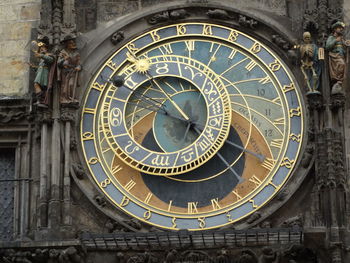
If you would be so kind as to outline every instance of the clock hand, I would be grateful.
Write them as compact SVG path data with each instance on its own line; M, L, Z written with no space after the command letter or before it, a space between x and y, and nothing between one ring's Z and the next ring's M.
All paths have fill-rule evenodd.
M155 84L164 94L167 98L173 105L186 121L190 120L189 119L189 118L185 112L179 107L177 103L171 99L171 98L161 87L157 81L147 72L145 73L148 78L155 83Z
M189 119L189 118L183 110L179 107L177 103L175 103L167 93L165 90L163 90L159 84L154 78L148 71L148 69L141 72L144 74L159 88L167 98L173 105L182 116L187 122ZM138 60L135 54L131 52L128 52L127 55L129 57L129 61L134 64L138 61Z
M238 174L226 160L219 152L219 151L216 153L218 156L222 161L228 168L231 171L238 181L238 185L239 184L243 182L244 182L244 178L240 177ZM201 133L194 125L193 129L194 129L196 133L200 135Z
M227 139L226 141L225 139L225 143L226 143L235 147L241 150L254 156L260 160L260 162L263 162L266 158L267 157L261 154L258 154L243 147ZM190 122L193 124L197 126L205 127L203 125L196 123Z
M131 91L141 99L145 102L154 106L159 107L166 107L159 102L148 96L137 92L137 90L134 90L124 85L124 78L120 76L114 76L112 79L112 81L108 80L108 82L112 83L114 85L119 88L122 87L123 87ZM149 100L147 100L143 98L147 98ZM158 104L161 104L161 106L157 105ZM151 102L153 101L156 103L153 103ZM150 100L152 101L149 101Z
M185 140L186 137L192 124L193 124L191 120L189 120L187 125L186 128L185 133L182 140L182 144L184 144ZM195 110L199 102L201 96L200 92L199 94L196 101L195 106L193 107Z

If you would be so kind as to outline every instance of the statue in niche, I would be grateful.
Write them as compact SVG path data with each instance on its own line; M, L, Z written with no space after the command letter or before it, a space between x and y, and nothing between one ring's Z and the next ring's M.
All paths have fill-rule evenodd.
M332 30L331 34L328 38L326 42L326 50L328 50L329 62L329 71L332 89L332 93L336 93L342 90L342 84L344 80L345 76L345 72L346 62L345 58L346 56L346 46L350 46L350 42L344 40L344 35L345 23L338 21L331 26Z
M53 54L49 53L47 44L43 42L32 41L32 51L34 52L34 56L40 61L36 66L30 65L34 68L36 68L36 72L34 82L34 91L36 98L36 105L47 106L48 102L48 92L49 88L52 84L53 73L51 69L55 61Z
M312 40L310 32L303 32L303 43L299 47L300 54L301 58L301 65L300 67L304 77L305 83L308 89L308 93L319 93L319 92L321 69L319 62L320 59L323 59L323 49L319 48L316 44L312 43Z
M81 71L80 56L79 52L77 51L77 47L75 39L76 38L68 37L63 41L64 48L59 54L57 63L58 67L58 80L60 83L60 104L70 104L72 103L77 104L78 102L75 97L76 88L79 85L78 80L79 72Z

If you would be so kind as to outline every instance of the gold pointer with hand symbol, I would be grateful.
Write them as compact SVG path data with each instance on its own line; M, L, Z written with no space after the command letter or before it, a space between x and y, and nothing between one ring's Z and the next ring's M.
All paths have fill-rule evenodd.
M149 79L151 81L159 88L166 97L173 105L183 118L187 121L191 120L190 119L187 114L183 111L175 101L171 99L171 97L167 93L148 71L150 66L148 60L146 59L137 59L137 57L133 54L128 52L127 54L128 58L129 61L135 65L137 69L136 70L142 74L146 75Z

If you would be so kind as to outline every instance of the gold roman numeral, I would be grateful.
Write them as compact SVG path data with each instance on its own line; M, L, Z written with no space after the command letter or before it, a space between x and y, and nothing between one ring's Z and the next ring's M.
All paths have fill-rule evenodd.
M255 186L255 188L259 186L260 185L262 181L254 175L249 179L249 182L253 183Z
M244 67L249 71L250 71L257 65L255 61L251 61Z
M273 121L273 124L276 125L284 125L284 118L282 117L283 118L278 118Z
M197 208L198 202L188 202L188 213L191 214L198 213L198 209Z
M137 183L132 180L131 180L124 186L125 190L129 192L136 184Z
M185 41L186 47L188 51L193 51L195 47L195 41L193 40L187 40L189 41Z
M270 144L270 146L278 148L281 148L282 147L283 139L273 139Z
M233 49L232 50L228 57L229 59L233 59L233 58L237 52L237 50Z
M149 192L146 197L144 201L147 205L149 203L151 198L152 198L153 194L150 192Z
M219 202L218 198L214 198L216 199L211 199L211 203L213 208L213 210L217 210L221 208L220 204L219 206Z
M120 165L115 165L117 166L114 166L112 170L112 174L114 175L123 169L122 168ZM110 148L107 149L110 150Z
M271 82L271 78L268 76L265 77L260 79L259 82L259 83L266 84L270 82Z
M235 196L237 200L237 201L242 199L242 196L239 195L237 191L238 190L233 190L232 192Z
M266 169L270 171L272 170L275 164L275 160L270 158L265 158L265 159L261 165Z

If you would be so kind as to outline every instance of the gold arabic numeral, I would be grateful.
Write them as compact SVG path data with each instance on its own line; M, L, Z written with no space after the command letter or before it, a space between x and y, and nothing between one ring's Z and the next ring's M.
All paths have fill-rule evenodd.
M112 172L113 175L115 175L120 171L123 169L120 165L117 165L113 167L111 172Z
M97 157L93 157L88 160L89 164L93 164L92 165L97 163L98 161L99 163L99 159Z
M111 69L116 70L117 68L117 64L115 63L111 60L109 60L107 64L107 67L108 65Z
M172 227L175 228L177 227L176 220L178 218L174 217L172 219Z
M200 217L198 218L199 226L199 227L203 229L203 227L204 229L206 225L205 218L204 217Z
M194 50L195 48L195 41L193 40L187 40L185 41L186 47L186 49L190 52Z
M286 168L291 169L293 165L295 162L295 160L292 160L287 157L286 157L282 160L281 165L281 166L285 166Z
M256 62L252 60L253 61L251 61L245 66L246 70L250 71L258 64Z
M261 47L260 43L257 42L255 43L254 44L251 48L250 50L254 53L257 53L261 51Z
M228 57L228 58L232 60L237 52L238 51L234 49L233 48L231 52Z
M94 108L84 108L83 112L85 113L92 114L96 114L96 109Z
M232 29L228 38L229 41L234 42L236 41L239 34L237 31L233 30Z
M134 81L133 80L131 76L129 76L129 77L125 79L124 84L125 86L126 84L129 88L134 89L134 87L138 84Z
M97 91L101 91L105 88L106 84L99 84L98 82L94 82L91 87L94 89L99 90Z
M131 43L127 45L127 49L133 54L139 50L140 49L136 47L134 43Z
M160 36L158 34L156 29L155 31L153 31L151 32L151 36L154 42L155 41L159 41L160 40Z
M150 210L148 210L143 214L143 218L146 220L149 220L151 218L152 214Z
M203 30L203 34L206 35L212 35L213 34L212 29L213 28L209 25L204 25Z
M236 198L236 201L238 201L242 199L242 196L239 195L237 191L238 190L233 190L232 192Z
M289 116L291 117L296 116L300 116L301 115L301 111L300 107L296 107L298 108L292 109L289 111Z
M118 108L115 108L111 109L109 116L109 121L111 125L111 126L116 127L121 125L122 123L122 113L120 109Z
M171 211L171 207L172 207L173 200L170 200L169 202L167 211Z
M183 25L177 25L176 29L177 27L177 33L178 35L182 35L186 34L186 27Z
M213 198L215 199L211 199L211 202L213 210L216 210L221 209L221 205L220 207L218 198Z
M284 125L285 120L283 116L282 118L278 118L273 121L273 124L276 125Z
M111 182L112 181L108 178L106 178L106 179L101 182L100 181L100 185L102 188L106 188Z
M297 142L300 142L301 138L301 134L297 134L291 133L290 135L290 139Z
M164 63L162 64L164 65L156 64L156 73L159 74L167 74L169 71L168 64Z
M150 201L153 195L151 192L149 192L146 197L144 201L147 205Z
M163 47L165 51L166 54L172 54L173 52L171 45L172 44L166 44L164 45L163 46Z
M282 148L283 140L284 139L273 139L270 144L271 147L275 147L280 149Z
M259 83L264 84L270 83L271 82L271 78L268 76L265 77L260 79L259 82Z
M272 170L275 164L275 160L270 158L265 158L265 159L261 165L266 169L270 171Z
M284 93L291 91L295 89L294 84L294 83L289 84L291 85L284 85L283 88L282 87Z
M254 200L252 199L248 201L251 203L252 203L253 208L257 208L259 206L257 205L256 205Z
M94 138L94 134L91 132L84 132L82 136L83 140L93 140Z
M137 183L132 180L131 180L125 185L124 186L125 190L129 192L136 184Z
M191 214L198 213L198 207L197 209L198 203L199 202L188 202L188 213Z
M249 182L253 183L256 189L262 182L259 178L254 175L249 179Z
M275 72L276 71L277 71L281 68L281 64L276 60L275 61L269 64L270 69Z
M130 200L128 197L124 196L123 197L120 203L121 208L122 207L127 206L129 204Z
M157 155L156 157L152 159L151 163L154 165L161 166L165 166L169 165L169 156L167 156Z
M228 222L232 222L235 220L232 219L232 215L228 212L230 211L226 211L226 215Z

